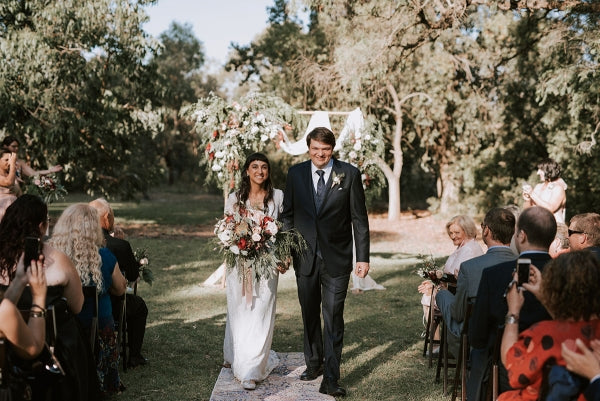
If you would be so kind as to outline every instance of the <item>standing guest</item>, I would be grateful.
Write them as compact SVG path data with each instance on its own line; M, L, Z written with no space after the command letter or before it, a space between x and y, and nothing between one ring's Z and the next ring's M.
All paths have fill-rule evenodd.
M570 249L574 251L586 249L591 251L600 260L600 215L596 213L584 213L573 216L570 221L568 232Z
M16 168L17 180L23 182L23 176L31 177L37 175L44 175L58 172L62 170L62 166L58 165L52 166L45 170L35 170L22 160L17 159L16 164ZM19 148L20 144L17 138L13 136L9 135L4 138L2 142L2 147L18 155Z
M323 127L317 127L308 134L306 138L310 160L292 166L288 172L283 204L282 220L285 229L297 229L308 243L307 249L300 254L293 255L293 260L304 327L304 354L307 368L300 376L300 380L313 380L323 373L323 378L319 392L335 396L344 396L346 391L339 383L344 330L343 312L353 260L353 234L356 258L355 274L363 279L369 272L369 225L360 171L349 164L332 158L335 141L334 133ZM321 329L321 308L323 313L324 333Z
M575 341L577 349L573 350L569 348L569 343L563 342L561 346L562 350L561 354L566 364L567 369L589 380L590 381L584 393L586 401L600 401L600 339L594 339L590 341L590 350L580 338Z
M507 311L507 306L504 294L516 267L516 261L512 260L489 267L483 270L474 306L471 320L474 324L469 325L469 343L474 348L487 350L486 355L491 355L496 341L498 328L503 325ZM515 234L515 243L520 254L518 258L527 258L531 259L532 264L541 270L551 259L548 250L556 234L556 221L551 212L542 207L534 206L523 211L519 217ZM541 303L530 293L526 291L524 305L521 311L518 326L521 331L542 320L551 320L550 316ZM504 366L500 364L499 371L499 391L503 392L510 388L507 381Z
M554 258L558 257L560 254L565 253L570 251L568 228L566 224L561 223L557 223L557 231L556 236L549 249L549 253L553 259Z
M458 355L458 349L468 303L476 297L482 272L486 268L507 261L514 261L516 257L509 245L515 229L515 218L512 212L503 208L493 208L487 212L481 225L483 242L487 245L488 249L486 254L462 262L459 270L455 295L446 289L440 290L436 296L436 301L448 329L448 342L450 352L454 355ZM470 381L472 394L468 399L474 399L481 379L479 374L485 364L485 358L482 362L479 357L479 353L475 352L471 357L471 366L475 360L478 366L472 367L470 375L474 378Z
M41 252L44 257L44 269L47 285L46 301L41 306L46 308L52 305L56 316L57 335L55 353L66 373L66 377L56 383L52 383L49 389L38 380L33 387L34 397L44 397L49 390L54 400L89 400L95 391L95 373L93 369L93 358L89 344L76 317L81 310L84 299L81 284L78 273L69 257L61 251L46 243L42 243ZM14 268L25 248L25 236L41 238L45 233L48 225L47 206L39 197L29 194L24 194L8 207L4 217L0 223L0 269L3 273L0 278L0 284L7 286L13 279ZM27 288L18 301L19 307L27 309L33 305L32 294Z
M597 337L600 332L600 322L598 314L600 310L600 263L588 250L563 254L546 265L543 274L533 266L530 266L530 282L522 285L527 291L520 291L514 279L507 295L508 310L501 346L501 358L508 371L508 377L513 390L502 393L499 397L499 401L517 400L530 401L539 400L545 364L563 366L567 365L561 354L563 350L562 344L570 344L575 349L576 339L588 346L591 340ZM532 293L538 297L554 319L537 323L523 331L519 331L519 322L522 316L526 301L524 296ZM579 389L576 383L567 385L578 395ZM565 398L562 392L563 397L554 399L575 399L570 397ZM583 394L579 396L578 400L584 400ZM549 395L554 390L550 386Z
M100 217L100 221L107 248L116 256L119 266L124 273L128 282L135 282L140 279L139 268L139 264L134 255L130 244L115 232L116 235L110 235L115 230L114 223L114 213L112 208L108 202L103 198L99 198L88 204L96 209ZM145 332L146 323L148 314L148 309L144 300L136 294L130 293L126 293L126 319L128 336L129 356L128 366L133 367L147 364L147 360L141 353ZM112 296L113 306L118 305L118 298Z
M561 169L558 163L550 157L541 161L538 165L537 173L542 182L536 185L532 190L530 185L526 184L523 189L524 207L539 206L544 207L554 214L557 223L565 223L566 205L566 192L567 186L563 179L560 177Z
M125 389L119 378L119 353L109 293L117 295L125 294L126 281L118 268L116 258L107 248L103 247L104 241L97 211L87 204L79 203L70 206L65 209L55 225L50 243L67 254L73 262L83 285L96 285L98 292L98 314L99 342L97 362L97 372L101 395L107 395L117 393ZM92 316L92 303L86 302L85 306L79 315L82 324L89 327Z
M0 221L4 215L5 211L14 201L20 194L20 189L16 181L16 162L17 158L16 154L11 152L10 150L2 149L0 152Z
M448 258L444 267L444 272L455 277L459 274L460 266L465 261L483 255L483 250L476 240L477 230L475 223L471 217L464 215L459 215L452 218L446 225L446 230L449 237L457 248ZM423 306L425 321L429 315L429 311L431 299L432 291L434 292L434 300L436 290L431 280L425 280L418 286L418 291L423 294L421 302Z

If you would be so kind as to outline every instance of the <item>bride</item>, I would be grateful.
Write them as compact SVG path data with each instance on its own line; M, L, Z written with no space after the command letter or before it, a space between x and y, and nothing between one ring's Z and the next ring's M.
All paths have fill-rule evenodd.
M251 390L256 389L256 382L263 381L279 363L277 355L271 348L276 308L276 294L278 282L278 273L270 279L251 280L251 290L241 282L237 266L228 271L226 279L227 297L227 318L224 343L224 367L232 367L234 376L240 381L244 389ZM261 211L277 220L282 209L283 191L273 188L270 178L270 164L266 156L260 153L255 153L248 156L242 171L242 178L239 189L228 197L225 206L225 213L233 213L236 209L243 208L253 211ZM278 271L284 274L288 266L278 266Z

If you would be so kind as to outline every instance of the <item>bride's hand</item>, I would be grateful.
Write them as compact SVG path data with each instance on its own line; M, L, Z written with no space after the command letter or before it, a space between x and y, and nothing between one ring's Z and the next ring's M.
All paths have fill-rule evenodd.
M289 268L289 266L291 262L290 258L287 258L285 261L278 264L277 265L277 269L281 274L285 274Z

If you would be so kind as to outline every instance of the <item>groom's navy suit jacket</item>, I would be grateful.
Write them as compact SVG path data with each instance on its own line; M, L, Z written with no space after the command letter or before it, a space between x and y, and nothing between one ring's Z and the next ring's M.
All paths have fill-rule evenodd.
M363 187L359 170L350 164L333 159L332 171L326 184L327 191L320 210L316 209L314 198L315 191L312 176L310 160L290 167L288 173L281 218L285 229L295 228L303 235L309 246L301 255L294 255L294 268L297 275L310 275L313 270L315 253L318 247L328 272L333 278L352 272L353 252L353 230L357 262L368 262L370 249L369 238L369 228ZM333 176L342 177L338 185L333 180Z

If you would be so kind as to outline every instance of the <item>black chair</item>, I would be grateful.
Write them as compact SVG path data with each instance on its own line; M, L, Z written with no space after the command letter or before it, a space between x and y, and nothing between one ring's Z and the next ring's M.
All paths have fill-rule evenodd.
M432 294L430 298L430 304L429 311L426 324L426 329L424 338L423 357L428 356L428 364L430 369L433 365L433 349L434 345L440 345L440 340L435 340L435 334L439 327L442 320L441 312L434 306L434 297L435 291L432 291Z
M82 286L84 298L92 300L93 307L92 318L89 330L90 330L90 343L93 355L95 351L95 346L98 336L98 296L97 287L92 285L85 285L87 286Z
M447 335L448 329L446 324L442 319L441 334L440 333L441 339L440 351L438 357L438 361L436 371L436 383L439 383L440 377L441 372L443 367L443 394L446 395L448 394L448 388L449 376L448 372L449 368L457 368L457 358L453 355L448 352L448 346Z
M461 333L459 353L456 365L453 389L451 400L455 401L458 394L459 379L460 380L461 394L461 401L466 401L466 385L467 367L469 360L469 352L470 348L468 342L468 335L469 323L474 304L474 299L469 299L468 301L462 328Z
M126 372L127 368L128 339L127 332L126 307L126 293L118 297L113 297L113 314L117 336L117 345L122 361L123 371ZM116 299L119 302L114 302Z
M492 352L489 371L491 376L492 377L488 378L486 391L485 396L485 401L496 401L498 397L499 391L499 371L500 353L502 338L503 337L504 325L502 325L497 328L496 338Z

